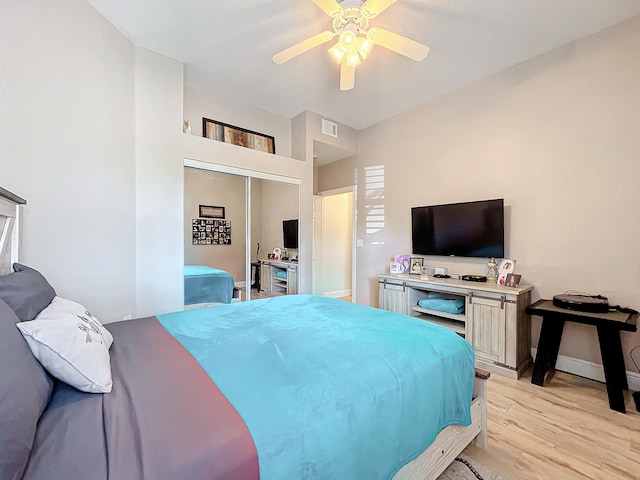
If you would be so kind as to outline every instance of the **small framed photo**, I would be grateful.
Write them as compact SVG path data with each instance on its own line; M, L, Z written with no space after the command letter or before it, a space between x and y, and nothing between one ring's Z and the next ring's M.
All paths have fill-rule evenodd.
M390 262L390 273L394 274L398 274L403 273L403 269L401 264L398 262L397 262L393 261L395 262Z
M410 257L410 274L415 274L420 275L422 272L422 268L424 264L424 259L421 257Z
M503 259L500 263L498 269L498 274L497 285L505 285L507 275L513 273L515 269L515 260L509 259Z
M410 255L402 254L397 254L395 255L394 256L394 261L400 264L402 268L402 271L398 273L403 273L407 274L410 273Z
M208 218L212 218L225 219L225 207L217 206L199 205L199 217Z
M505 284L505 286L510 287L518 287L520 282L521 276L522 275L516 274L512 274L510 273L506 275Z

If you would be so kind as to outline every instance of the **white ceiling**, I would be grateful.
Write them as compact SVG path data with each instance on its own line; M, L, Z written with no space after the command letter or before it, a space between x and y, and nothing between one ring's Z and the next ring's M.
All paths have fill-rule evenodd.
M320 46L282 65L273 64L271 58L274 54L312 35L331 28L330 18L309 0L88 0L92 5L135 44L185 63L185 83L214 89L227 99L250 104L290 118L306 109L357 129L361 129L472 83L554 48L640 14L640 0L399 0L371 22L371 26L380 26L430 46L432 51L423 62L417 62L377 46L370 57L357 68L355 89L343 92L339 90L339 66L328 57L327 49L332 43Z

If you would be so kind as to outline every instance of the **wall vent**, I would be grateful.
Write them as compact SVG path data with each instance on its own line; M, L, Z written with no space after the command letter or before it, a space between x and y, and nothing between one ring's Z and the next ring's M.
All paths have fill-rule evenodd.
M338 126L337 124L324 119L322 119L322 133L337 138L338 134Z

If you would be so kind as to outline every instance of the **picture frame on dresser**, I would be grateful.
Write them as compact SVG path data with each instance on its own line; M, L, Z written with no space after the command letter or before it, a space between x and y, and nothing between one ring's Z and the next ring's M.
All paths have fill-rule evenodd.
M420 257L410 257L410 269L409 274L420 275L422 272L422 268L424 265L424 258Z
M520 283L521 275L517 274L512 274L510 273L506 275L505 282L505 286L512 287L518 287Z

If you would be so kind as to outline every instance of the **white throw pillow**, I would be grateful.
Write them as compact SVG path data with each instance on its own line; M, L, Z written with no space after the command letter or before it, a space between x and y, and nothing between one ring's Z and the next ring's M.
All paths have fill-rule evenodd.
M97 393L107 393L111 391L112 385L109 350L113 340L109 331L92 315L83 307L77 303L56 297L33 321L17 323L17 325L34 355L45 369L53 376L84 392Z
M107 349L109 349L113 342L113 338L109 331L103 327L100 321L81 304L56 296L47 307L40 312L35 318L35 320L55 320L64 317L69 314L78 315L85 317L98 325L102 331L103 338L107 343Z

